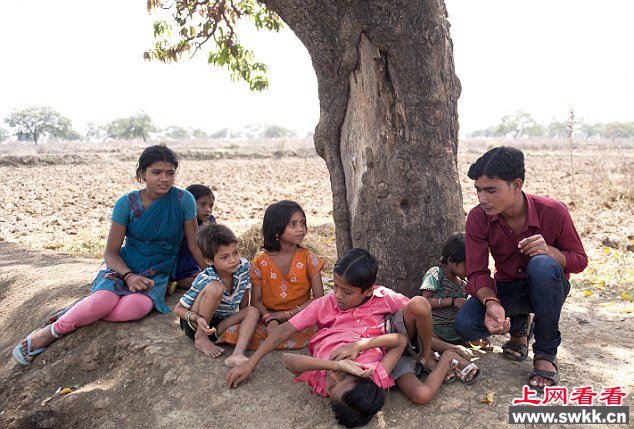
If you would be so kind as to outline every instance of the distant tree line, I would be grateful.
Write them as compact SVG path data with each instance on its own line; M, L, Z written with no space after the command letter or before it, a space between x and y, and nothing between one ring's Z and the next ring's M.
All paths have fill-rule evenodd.
M499 124L491 126L485 129L477 130L467 134L467 137L476 138L490 137L519 139L533 137L544 137L554 139L563 139L568 137L569 129L572 129L574 137L589 139L621 139L634 138L634 122L589 123L582 120L566 121L553 120L547 125L540 124L528 113L523 110L502 117Z
M22 141L32 141L37 145L43 138L48 137L68 141L83 140L87 141L128 140L141 139L145 142L149 139L167 139L176 140L199 139L268 139L291 138L297 137L295 131L275 124L254 124L237 131L227 128L223 128L212 133L196 128L190 128L174 125L169 126L161 130L155 126L151 117L146 113L142 111L127 117L120 117L104 124L89 123L85 135L81 134L73 129L71 120L55 110L46 106L36 106L13 111L3 120L11 128L11 132L0 126L0 142L7 140L12 136Z

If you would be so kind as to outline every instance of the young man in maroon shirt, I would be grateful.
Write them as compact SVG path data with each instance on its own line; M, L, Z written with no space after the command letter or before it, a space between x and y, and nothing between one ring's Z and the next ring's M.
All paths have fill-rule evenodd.
M487 152L469 167L468 175L475 183L479 204L470 211L466 225L466 258L468 283L465 289L471 296L458 312L455 323L455 331L465 340L474 341L492 334L510 333L511 338L503 347L505 357L517 361L526 360L528 353L528 313L535 313L532 332L536 338L533 345L534 365L527 384L541 392L545 386L556 385L559 379L556 356L561 337L558 325L562 307L570 289L569 274L583 271L587 265L587 257L568 210L563 203L549 198L527 194L522 191L525 174L523 152L509 147L498 147ZM495 261L495 274L493 279L489 269L489 251Z

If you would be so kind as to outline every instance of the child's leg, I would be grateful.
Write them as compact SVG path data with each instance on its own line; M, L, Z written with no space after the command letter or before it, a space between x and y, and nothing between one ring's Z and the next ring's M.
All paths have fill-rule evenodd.
M231 367L236 366L249 360L245 353L248 345L255 332L259 319L259 312L257 308L249 306L223 320L217 327L218 334L220 334L230 327L239 323L240 327L236 344L233 353L224 362L225 365Z
M415 296L408 302L403 311L403 317L410 342L415 344L416 340L420 341L422 349L421 356L425 361L425 365L433 368L434 365L431 353L432 351L432 314L431 307L427 299L421 296Z
M224 291L224 285L218 282L209 282L200 292L191 308L192 311L200 315L208 322L210 322L222 298ZM198 328L195 335L195 346L206 355L215 358L221 355L224 350L212 342L207 334Z
M147 295L139 293L122 296L112 311L102 318L102 320L117 322L122 321L128 321L141 319L149 313L153 309L154 305L152 299Z

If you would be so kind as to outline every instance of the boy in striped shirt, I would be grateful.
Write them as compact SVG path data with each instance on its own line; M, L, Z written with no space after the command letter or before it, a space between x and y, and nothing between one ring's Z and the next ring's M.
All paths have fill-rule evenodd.
M237 248L237 238L228 227L218 224L208 224L201 228L197 236L197 243L208 265L195 279L191 287L181 298L174 310L180 318L180 327L188 337L194 340L196 347L206 355L215 358L221 355L224 350L216 344L219 335L234 325L240 325L238 336L234 351L223 363L227 366L233 367L249 360L245 353L248 344L255 331L259 318L259 310L249 305L251 284L249 275L250 265L246 259L242 259Z

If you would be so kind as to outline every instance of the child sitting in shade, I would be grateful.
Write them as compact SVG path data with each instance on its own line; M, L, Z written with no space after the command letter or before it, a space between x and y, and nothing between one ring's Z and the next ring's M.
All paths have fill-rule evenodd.
M208 266L196 278L191 287L182 297L174 310L180 318L180 325L186 336L194 340L196 347L206 355L215 358L221 355L224 350L216 344L219 335L229 328L239 324L240 328L233 353L224 361L225 365L232 367L240 364L248 360L245 352L259 320L259 313L257 309L249 305L251 284L249 275L250 265L246 259L242 259L237 248L237 238L228 227L218 224L205 224L197 235L197 243Z

